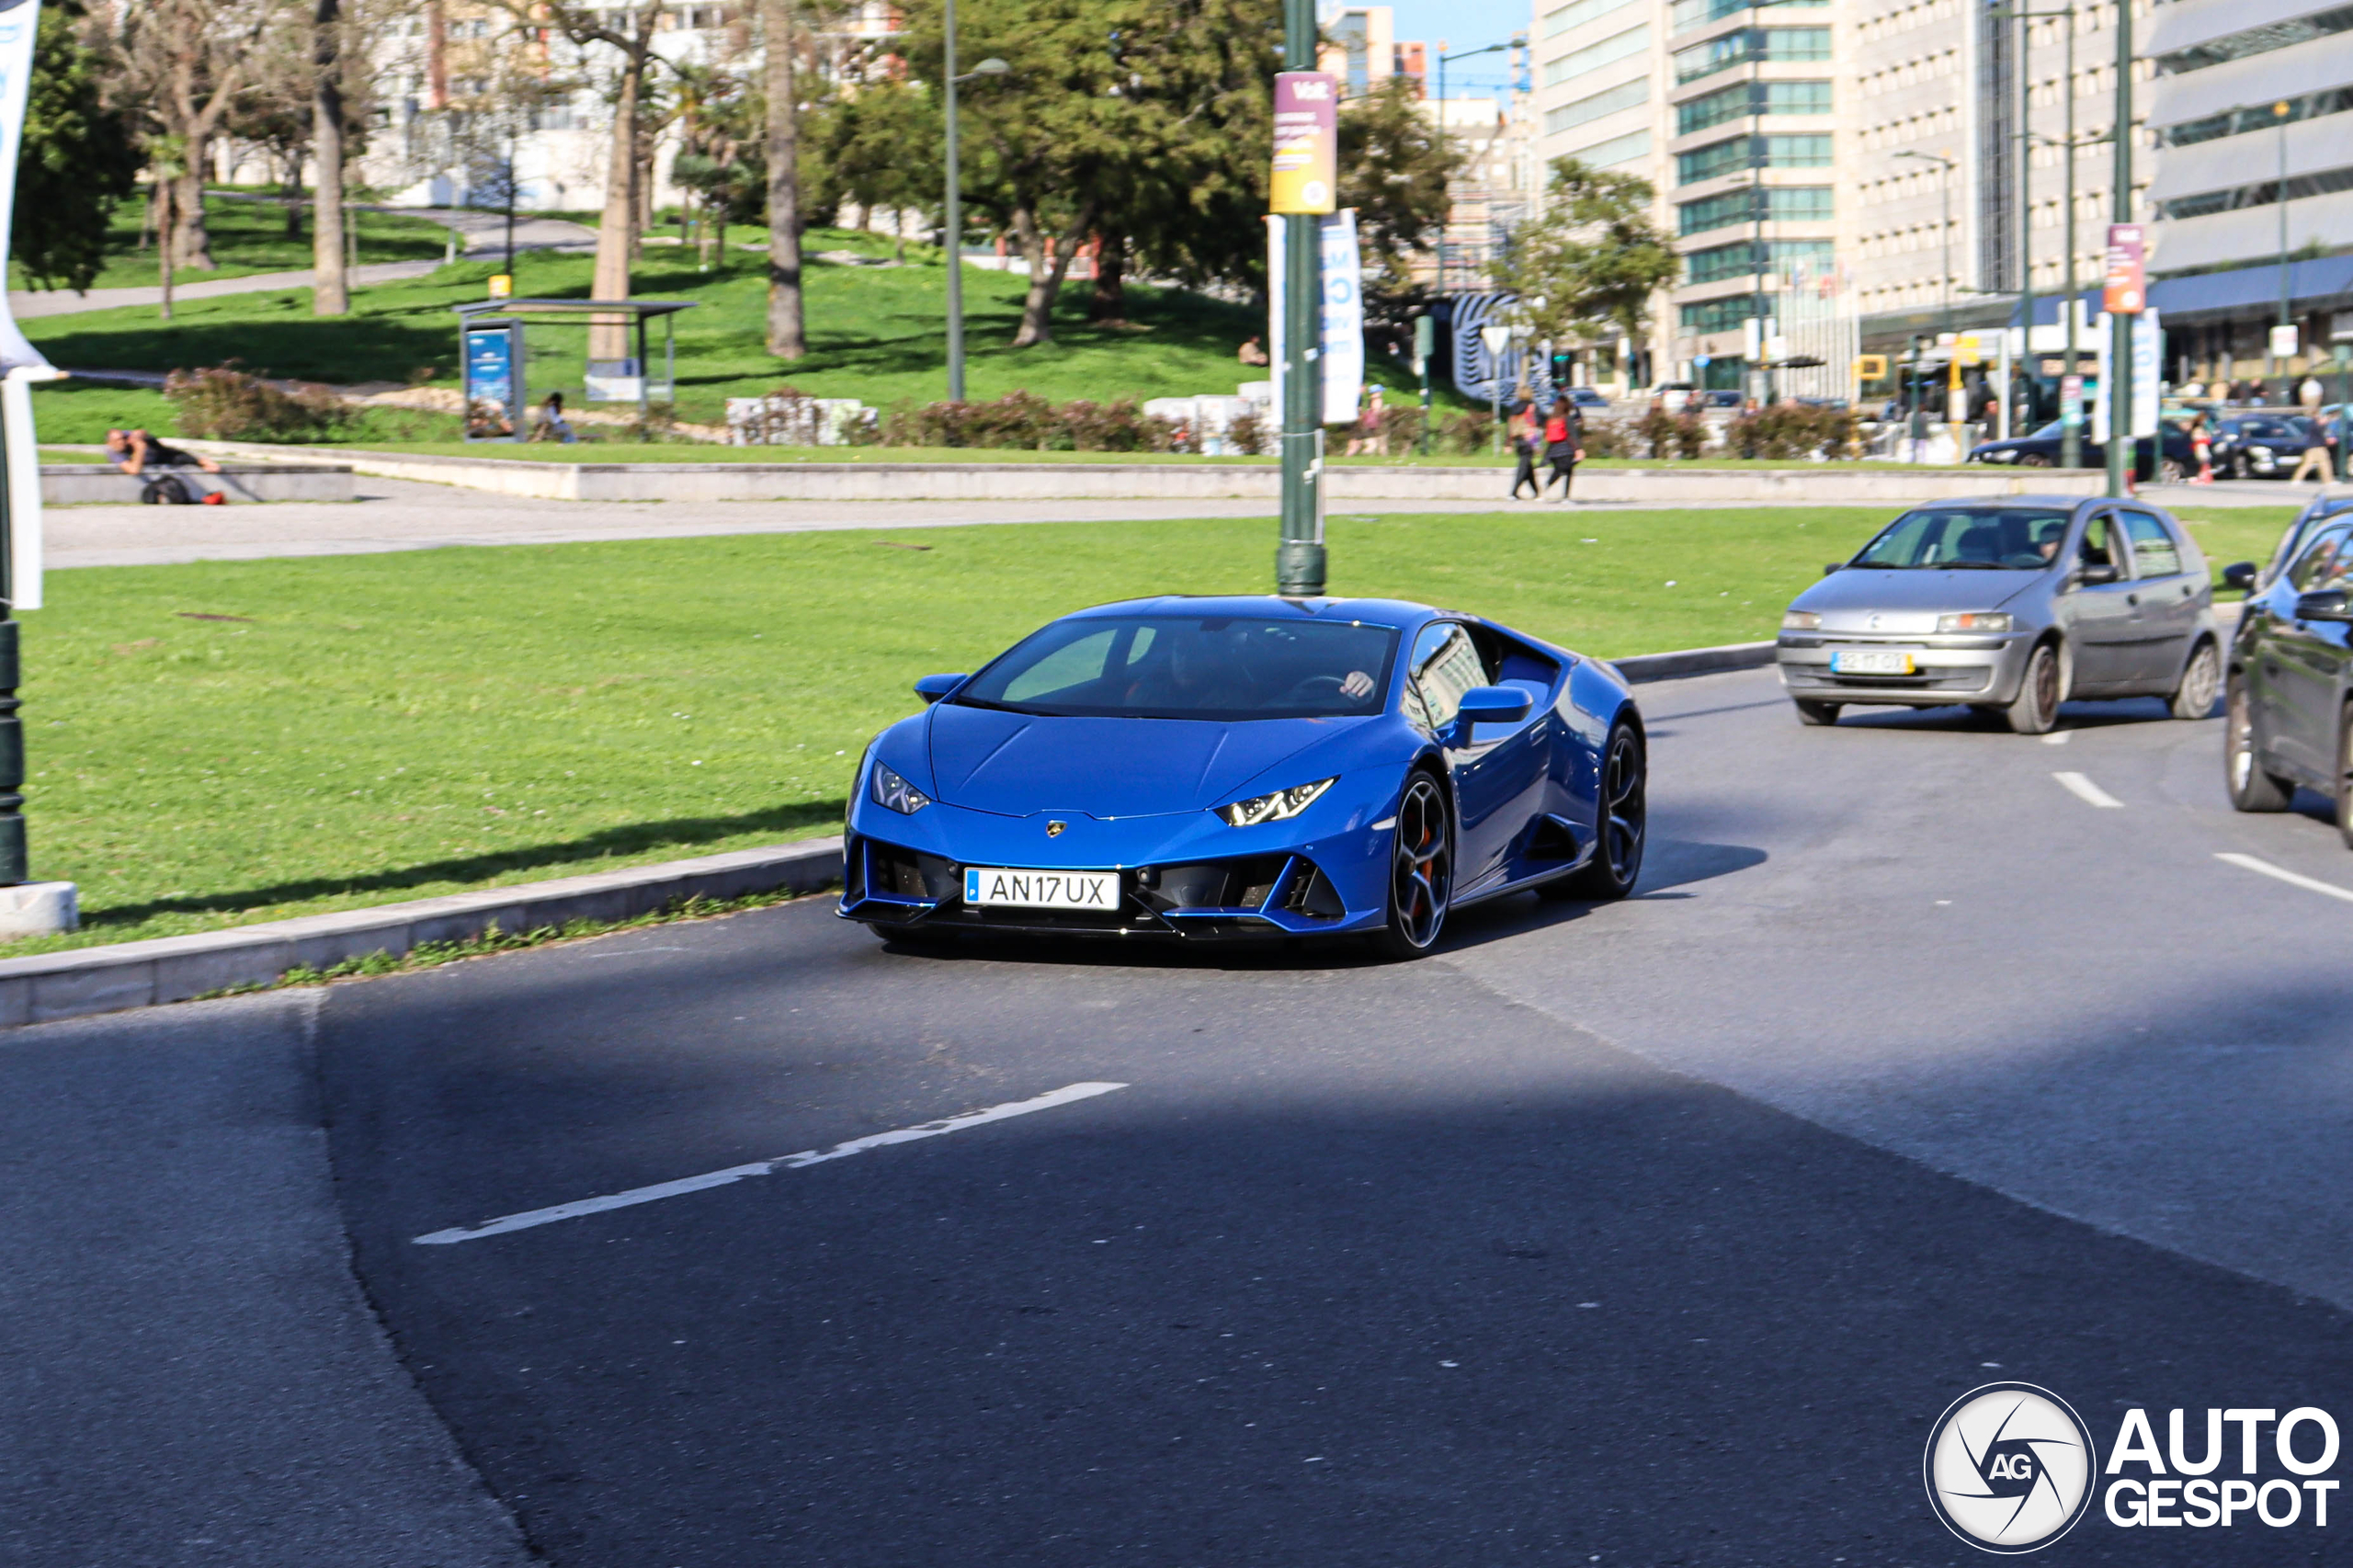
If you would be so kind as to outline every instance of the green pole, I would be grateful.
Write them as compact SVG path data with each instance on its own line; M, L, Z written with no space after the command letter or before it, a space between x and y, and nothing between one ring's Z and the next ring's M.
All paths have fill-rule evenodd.
M4 420L0 420L0 886L16 886L29 881L26 824L22 814L25 755L19 697L19 624L12 618L17 589L13 577L13 520Z
M959 163L955 0L948 0L944 9L944 66L943 73L945 164L943 218L947 253L946 308L948 401L961 403L966 397L961 266L962 238Z
M1320 597L1325 591L1326 554L1322 537L1321 487L1323 465L1321 411L1320 222L1314 215L1284 215L1284 388L1281 451L1281 533L1277 560L1278 593L1286 597ZM1311 71L1316 69L1317 36L1313 0L1284 0L1286 71Z
M2110 312L2109 398L2109 437L2106 449L2108 494L2125 496L2132 466L2132 331L2136 317L2121 312ZM2114 222L2132 222L2131 74L2133 63L2131 14L2129 3L2117 6L2117 41L2114 121Z

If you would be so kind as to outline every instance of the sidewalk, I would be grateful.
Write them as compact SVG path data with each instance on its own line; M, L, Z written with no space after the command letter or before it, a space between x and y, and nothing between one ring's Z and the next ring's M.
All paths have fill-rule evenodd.
M131 306L160 307L162 294L160 285L92 290L86 292L11 290L8 296L11 312L17 321ZM175 281L175 303L238 294L313 287L313 272L304 269L256 274L224 278L205 278L199 274L184 282ZM351 275L354 287L426 277L443 264L436 260L418 260L364 265Z

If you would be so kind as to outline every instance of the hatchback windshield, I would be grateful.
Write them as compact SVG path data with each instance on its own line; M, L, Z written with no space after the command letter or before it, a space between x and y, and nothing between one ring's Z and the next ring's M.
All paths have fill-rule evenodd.
M1392 629L1352 623L1221 616L1076 618L1047 626L989 665L954 698L955 702L1041 715L1233 720L1368 715L1381 710L1398 636Z
M2039 571L2052 564L2067 528L2067 513L2046 509L1930 508L1904 513L1852 559L1849 567L1912 569Z

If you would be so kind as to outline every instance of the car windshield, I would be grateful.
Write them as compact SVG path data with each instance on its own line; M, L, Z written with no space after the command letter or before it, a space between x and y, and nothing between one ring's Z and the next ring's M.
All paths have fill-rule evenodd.
M1893 523L1852 559L1849 567L1907 569L2039 571L2052 564L2067 528L2068 514L2044 508L1928 508L1908 512Z
M959 703L1042 715L1231 721L1374 714L1381 710L1399 633L1390 627L1277 617L1154 615L1075 618L1044 627L985 667L952 699Z

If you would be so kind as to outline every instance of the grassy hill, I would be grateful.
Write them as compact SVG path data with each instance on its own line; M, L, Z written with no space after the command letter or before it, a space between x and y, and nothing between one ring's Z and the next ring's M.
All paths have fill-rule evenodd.
M692 300L699 307L677 316L678 415L694 421L718 421L729 396L758 395L787 382L812 395L854 397L880 406L945 397L945 270L936 251L913 250L906 264L856 265L812 260L805 270L810 354L790 367L764 351L765 256L737 249L712 273L699 272L690 251L649 246L633 281L637 297ZM60 366L164 370L237 361L275 374L343 383L416 381L455 386L458 303L484 299L494 263L460 260L422 279L362 290L350 317L324 321L310 315L310 290L290 290L183 302L168 324L145 306L48 318L27 324L28 335ZM1057 311L1051 345L1012 350L1025 279L968 267L964 276L969 396L985 401L1022 389L1054 402L1227 392L1265 372L1238 364L1234 350L1265 324L1256 312L1188 292L1131 287L1131 326L1110 330L1085 321L1086 287L1068 287ZM520 296L589 298L590 257L531 252L518 258L515 287ZM845 250L888 261L892 245L882 236L818 229L808 235L808 251ZM1401 390L1410 380L1403 363L1374 367L1375 377ZM46 439L90 438L43 424Z

